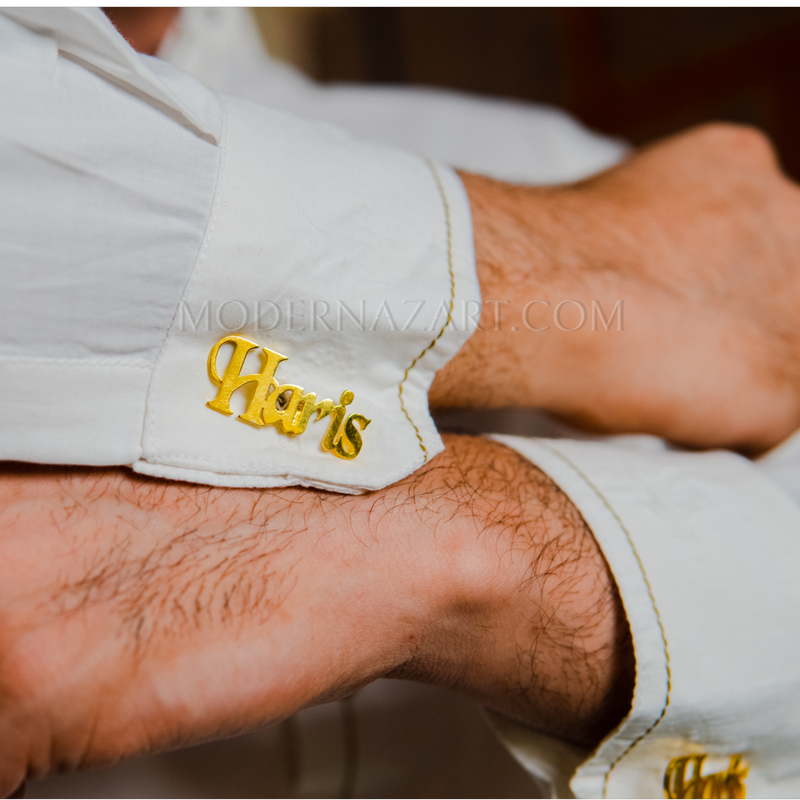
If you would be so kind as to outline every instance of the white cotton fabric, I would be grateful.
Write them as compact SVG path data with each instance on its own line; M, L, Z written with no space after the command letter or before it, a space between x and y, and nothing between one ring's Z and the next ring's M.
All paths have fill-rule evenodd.
M691 453L646 451L605 443L495 436L497 440L519 451L556 481L580 511L595 536L615 578L632 632L636 661L636 686L631 713L594 753L556 752L548 763L562 766L545 775L535 759L548 742L541 734L521 734L512 723L500 723L523 762L564 791L564 777L571 778L571 789L577 797L662 797L664 774L671 758L702 753L709 755L708 772L726 768L731 754L742 754L750 770L745 782L748 797L796 797L800 791L800 633L800 587L796 575L800 559L800 508L757 472L746 459L728 452Z
M77 359L76 364L111 360L120 365L152 363L160 348L201 243L216 180L218 148L163 113L147 97L91 69L64 47L62 36L27 27L0 16L0 90L2 98L0 121L0 155L3 180L0 184L0 357ZM100 30L109 38L120 37L106 17L59 9L52 12L55 18L86 24L87 38Z
M133 466L139 471L164 477L196 478L221 485L246 486L306 485L343 491L375 489L404 477L442 449L441 440L427 411L427 391L435 371L452 358L468 335L457 318L448 326L446 310L470 300L477 309L479 295L471 252L471 229L464 189L452 173L413 156L354 141L349 135L233 98L227 99L222 175L202 254L183 297L181 311L223 308L246 321L236 332L288 357L277 376L336 403L344 389L353 391L356 399L347 410L363 414L372 422L362 436L365 445L357 459L345 462L319 447L329 420L311 423L305 434L290 437L269 426L260 430L206 409L198 400L211 399L205 363L213 344L226 334L224 318L216 312L208 330L187 324L179 313L158 359L149 396L142 459ZM418 321L402 332L419 300L427 300ZM354 321L340 311L342 304L358 313L362 303L366 314ZM299 312L271 329L281 309ZM249 312L261 301L266 322ZM186 413L190 402L198 413Z
M6 398L0 420L0 458L91 465L129 464L142 473L228 486L304 485L350 492L379 488L413 471L443 448L427 409L427 391L434 374L458 350L473 329L460 311L475 313L479 301L468 206L462 185L449 169L387 147L359 142L343 132L212 92L185 73L160 60L137 55L98 9L11 9L0 18L0 171L0 370ZM291 437L270 426L259 430L205 407L216 392L205 363L213 343L233 332L289 357L278 377L336 403L346 389L356 394L347 410L372 420L359 458L347 462L320 448L328 421L312 422L304 435ZM283 312L281 324L269 326L254 308ZM356 317L338 319L340 299ZM425 303L411 324L408 319L421 300ZM327 321L318 300L332 306Z

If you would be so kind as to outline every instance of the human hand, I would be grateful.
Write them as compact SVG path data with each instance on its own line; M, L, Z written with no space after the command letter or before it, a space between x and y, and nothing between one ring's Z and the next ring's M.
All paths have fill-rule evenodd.
M800 330L795 322L800 305L800 188L781 174L769 141L756 130L730 125L708 125L662 141L640 151L614 169L572 186L543 189L510 186L468 174L462 175L472 208L477 262L484 300L510 300L502 309L502 331L495 330L495 305L483 308L482 327L436 377L430 395L433 406L536 406L585 428L606 433L639 432L656 434L693 447L727 447L754 455L778 443L800 426ZM579 300L588 311L584 326L572 332L559 329L553 319L554 307L562 300ZM599 317L592 331L592 302L597 301L607 319L618 301L623 301L624 331L615 317L606 331ZM560 319L564 327L576 327L581 320L578 305L567 304ZM539 298L550 302L527 307L527 322L540 333L522 324L526 304Z
M12 791L24 778L93 765L227 735L282 719L300 708L339 697L380 676L409 678L451 687L541 729L583 744L593 744L619 721L631 701L633 668L627 624L602 556L575 508L553 483L520 456L497 443L448 436L448 448L421 471L380 492L354 497L302 489L232 490L147 479L125 471L5 465L0 473L0 797Z

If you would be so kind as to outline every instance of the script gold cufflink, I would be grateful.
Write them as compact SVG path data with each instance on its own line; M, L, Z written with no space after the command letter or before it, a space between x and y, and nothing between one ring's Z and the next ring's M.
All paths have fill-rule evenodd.
M675 758L670 761L664 777L664 793L666 798L746 798L744 780L748 773L748 769L739 754L731 756L727 769L706 775L702 775L703 764L708 755L703 754Z
M246 385L253 390L245 412L237 418L258 428L271 424L284 434L299 435L304 433L315 412L315 422L330 415L330 423L321 443L322 448L341 458L350 460L356 458L362 449L363 443L359 428L364 431L371 422L362 415L353 413L346 417L346 406L354 401L354 393L349 390L342 391L338 405L329 399L317 401L315 392L306 393L301 386L290 384L279 384L275 376L278 366L289 358L262 346L263 366L257 374L240 375L246 356L259 345L237 335L230 335L219 340L211 349L208 359L208 374L212 382L219 387L216 398L207 403L207 407L226 415L232 415L230 400L233 392ZM221 377L218 371L217 362L219 350L223 344L232 344L235 349Z

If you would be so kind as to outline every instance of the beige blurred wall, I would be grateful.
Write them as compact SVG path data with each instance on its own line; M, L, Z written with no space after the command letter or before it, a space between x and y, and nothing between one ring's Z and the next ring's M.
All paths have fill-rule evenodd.
M294 7L260 7L252 9L258 23L261 34L271 55L290 62L313 77L317 70L318 59L316 51L317 39L315 34L320 18L338 13L341 9L325 7L298 8Z

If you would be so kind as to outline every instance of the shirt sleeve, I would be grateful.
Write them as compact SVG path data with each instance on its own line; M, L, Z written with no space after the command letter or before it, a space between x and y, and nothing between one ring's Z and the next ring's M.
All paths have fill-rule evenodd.
M495 723L509 747L532 773L547 781L557 796L602 797L714 796L783 797L800 792L800 631L800 584L796 578L800 562L800 509L745 459L728 452L691 453L629 448L609 443L496 436L551 476L579 509L598 542L617 583L630 626L636 658L635 691L629 716L592 752L585 752L496 716Z
M426 393L435 372L455 354L474 329L479 303L467 196L453 171L420 157L355 139L331 126L301 121L289 114L211 91L163 61L136 54L98 9L17 9L0 15L0 168L5 178L0 186L0 369L4 391L0 419L0 458L51 463L130 466L143 474L219 485L256 487L302 485L348 492L377 489L407 475L443 449L428 410Z

